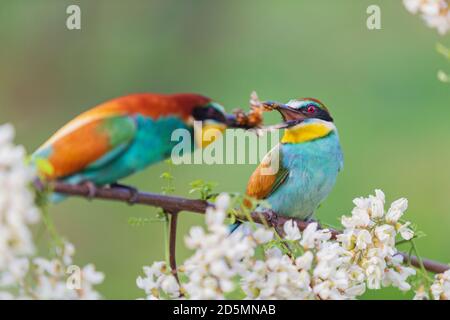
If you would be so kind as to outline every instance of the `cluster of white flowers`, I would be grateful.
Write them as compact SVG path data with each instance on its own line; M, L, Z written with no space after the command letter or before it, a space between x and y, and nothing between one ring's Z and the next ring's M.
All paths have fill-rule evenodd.
M245 235L239 230L229 235L229 229L225 223L226 213L229 202L229 195L221 194L216 201L216 209L208 208L206 215L207 231L200 227L193 227L185 240L187 247L196 251L178 270L186 275L188 280L180 287L164 262L156 262L150 267L144 267L145 278L137 278L137 285L146 291L148 299L163 298L179 298L184 295L192 299L224 299L226 294L232 292L235 288L235 276L241 276L249 268L257 242L254 238ZM264 232L258 232L256 237L264 237Z
M34 246L31 232L27 225L38 223L40 217L39 211L34 204L34 196L32 192L29 188L29 184L33 176L33 171L24 164L25 152L24 147L13 145L14 130L11 125L0 126L0 231L0 270L5 269L12 259L18 256L28 255L34 253Z
M8 288L17 290L0 291L0 299L62 299L66 300L71 299L95 300L100 298L99 293L93 289L93 286L99 284L103 281L104 277L103 273L96 271L93 265L89 264L80 269L78 266L72 265L75 249L73 245L69 243L65 243L63 247L58 249L56 258L48 259L40 257L30 258L22 258L14 260L13 273L9 273L7 277L3 277L2 285ZM13 295L12 291L16 291Z
M223 194L218 197L216 204L216 209L208 208L206 215L207 232L200 227L193 227L185 241L188 248L195 250L195 254L184 263L184 271L188 277L187 283L183 286L186 292L191 299L210 299L214 298L223 299L225 294L232 292L235 288L233 280L251 267L250 263L253 256L256 243L252 238L246 235L239 229L230 235L228 226L224 224L229 203L229 195Z
M300 248L302 253L295 258L290 254L283 253L279 247L272 247L265 251L265 260L255 260L252 266L242 278L241 282L243 291L249 299L352 299L364 292L364 286L352 279L350 259L351 255L336 242L330 241L331 233L327 230L317 230L317 223L312 223L301 233L294 221L288 221L284 226L285 238L293 249Z
M355 299L368 289L378 289L384 286L394 286L404 291L410 290L411 286L407 281L410 275L415 274L415 270L402 264L402 256L398 255L395 245L397 238L408 240L413 237L413 231L409 228L410 222L401 223L400 219L407 207L407 199L399 199L393 203L388 211L384 210L385 200L383 192L377 190L375 196L354 199L355 206L350 217L342 217L342 223L345 229L336 239L332 239L332 233L326 229L319 229L317 223L310 223L302 233L292 220L285 222L283 240L277 240L272 231L263 227L251 228L243 232L239 229L230 235L225 220L229 198L226 194L219 196L215 209L209 208L206 217L207 228L193 227L186 241L187 246L196 251L178 270L184 280L179 284L163 262L156 263L151 267L144 267L146 278L139 277L137 282L139 287L145 290L149 299L162 298L223 299L232 292L241 291L246 299Z
M29 226L38 222L40 218L39 210L34 203L34 196L32 192L29 188L29 184L33 176L33 171L25 165L24 160L26 153L24 147L14 145L13 141L14 135L14 127L8 124L0 126L0 288L9 285L12 280L20 276L26 268L28 261L25 257L32 255L35 251L32 235Z
M443 35L447 33L450 29L450 10L448 1L444 0L403 0L404 5L408 11L414 14L420 13L423 19L429 27L437 29L439 33Z
M180 287L176 279L170 272L164 261L160 261L158 262L154 262L152 266L146 266L143 268L145 277L138 277L136 283L139 288L145 290L147 295L147 299L152 300L168 298L169 299L175 299L179 298L182 294L180 290Z
M388 211L385 213L385 194L380 190L376 190L374 195L367 198L358 198L354 200L355 207L350 217L343 216L341 222L345 229L337 238L343 247L351 253L356 273L361 273L359 276L367 280L367 287L370 289L378 289L382 286L388 286L393 285L403 291L407 291L411 288L407 281L408 277L415 274L415 270L413 268L402 266L402 256L398 255L396 247L396 239L399 237L405 240L410 240L414 235L413 231L409 228L410 222L400 223L400 219L407 208L408 204L407 200L403 198L393 202Z
M429 300L431 296L435 300L450 300L450 270L448 270L443 273L435 275L434 280L432 284L429 289L422 285L415 292L414 300Z
M447 271L441 274L439 274L435 275L435 280L433 284L431 285L430 290L432 295L435 300L450 300L450 270L447 270Z
M49 259L35 256L35 246L30 226L40 221L40 210L35 204L34 194L30 187L34 177L34 171L25 161L26 152L22 146L17 146L13 144L14 130L11 125L1 125L0 130L0 299L99 299L99 295L92 286L103 282L103 274L96 271L93 265L88 265L80 269L73 265L74 246L68 243L57 247L55 258Z

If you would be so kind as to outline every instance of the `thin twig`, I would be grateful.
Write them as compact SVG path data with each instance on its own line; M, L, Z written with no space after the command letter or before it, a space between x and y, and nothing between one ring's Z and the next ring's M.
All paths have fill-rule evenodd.
M139 204L160 207L170 214L186 211L204 214L207 208L214 205L204 200L196 200L173 196L163 195L151 193L139 192L137 199L134 203ZM277 227L283 226L286 221L291 220L295 221L302 232L311 222L303 221L292 218L277 216L275 220L272 212L253 212L251 215L252 220L259 223L269 222L270 226ZM133 195L132 192L126 189L114 188L98 188L94 198L118 201L127 203ZM60 182L55 182L52 189L56 192L74 196L89 197L89 189L84 185L71 185ZM431 260L422 258L423 265L427 271L437 273L442 273L449 269L450 265ZM415 256L411 256L411 264L420 269L420 260ZM334 239L340 232L336 230L330 229ZM407 253L399 252L406 259L410 259Z
M170 257L170 265L172 273L175 277L178 283L179 283L178 272L177 274L176 253L176 241L177 227L178 213L180 212L173 212L172 214L171 212L170 229L169 246L170 254L169 259Z

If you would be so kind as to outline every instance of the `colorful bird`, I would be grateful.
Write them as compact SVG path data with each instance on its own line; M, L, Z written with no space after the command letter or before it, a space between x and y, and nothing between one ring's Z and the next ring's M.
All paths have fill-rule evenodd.
M42 175L49 180L58 180L72 184L87 183L91 192L95 192L94 186L98 186L111 184L116 185L119 180L143 169L150 165L168 158L171 154L172 148L180 142L170 139L175 129L187 129L192 138L189 142L193 149L195 145L205 146L215 140L204 141L204 134L194 134L193 125L194 120L202 121L203 133L213 128L223 132L226 127L227 118L222 107L209 98L196 94L177 94L169 95L145 93L120 97L101 104L83 113L68 123L58 131L32 155L32 159L35 163L44 162L49 163L49 169ZM57 196L53 200L61 198Z
M282 114L286 128L280 143L271 150L264 158L249 180L246 192L248 196L258 199L265 199L270 205L272 210L281 216L292 217L306 220L310 218L323 200L328 196L335 184L338 172L343 168L343 156L336 127L328 110L320 101L311 98L292 100L285 104L269 103Z

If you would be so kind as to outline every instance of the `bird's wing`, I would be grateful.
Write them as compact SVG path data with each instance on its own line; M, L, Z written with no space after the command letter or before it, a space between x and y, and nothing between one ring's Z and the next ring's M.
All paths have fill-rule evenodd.
M289 172L282 164L282 155L280 145L277 145L266 155L250 178L247 187L246 194L251 197L258 199L265 199L271 195L285 180L288 176Z
M50 179L56 179L68 176L89 167L98 167L113 160L125 150L133 139L137 130L137 126L134 118L126 114L121 114L116 112L96 113L89 112L74 119L58 131L41 147L33 154L32 159L37 161L42 159L46 161L51 165L51 171L44 174Z

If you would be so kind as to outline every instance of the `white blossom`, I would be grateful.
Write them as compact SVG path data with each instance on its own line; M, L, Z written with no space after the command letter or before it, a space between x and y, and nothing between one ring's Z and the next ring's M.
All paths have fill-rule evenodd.
M296 223L292 220L288 220L284 225L285 239L295 241L295 240L299 240L301 236L300 233L299 229Z
M253 234L253 237L257 244L263 244L269 242L273 239L274 235L272 231L268 229L261 227L262 228L258 228Z
M147 266L143 268L145 276L143 277L138 277L136 281L137 286L145 291L147 295L147 299L150 300L166 298L179 298L181 294L179 285L175 277L171 274L166 266L166 262L160 261L158 262L154 262L151 267Z
M242 279L242 288L249 299L313 299L313 294L310 284L311 280L311 275L305 270L298 269L289 256L282 253L280 249L276 248L271 248L265 252L265 260L256 260L248 271L244 275Z
M395 244L395 240L396 232L395 228L391 225L387 224L381 224L383 225L376 226L374 230L375 235L380 242L388 246L394 246ZM363 230L363 231L368 232L367 230Z
M413 238L414 234L413 230L407 227L411 224L410 222L406 222L406 223L397 225L397 232L400 233L401 237L405 240L409 240Z
M250 235L244 235L241 230L237 230L230 235L227 227L224 223L225 213L228 207L223 204L213 209L209 210L206 214L207 232L201 232L195 229L186 239L186 243L195 251L194 255L185 261L183 268L185 273L189 279L183 286L186 293L191 299L223 299L226 293L231 292L235 286L233 282L234 277L243 273L248 267L247 265L248 261L253 254L257 243L254 239L263 238L265 242L271 236L267 234L264 235L258 234L254 237ZM230 198L226 196L221 195L217 200L224 201ZM224 218L220 220L211 218L211 216ZM195 234L198 238L192 239Z
M370 202L370 214L372 218L379 218L383 216L384 215L385 195L381 190L377 189L376 191L375 189L375 196L369 196Z
M416 290L415 289L415 294L413 298L413 300L429 300L429 296L428 289L427 291L423 285Z
M370 233L366 230L361 230L361 232L359 232L356 238L356 247L361 250L362 250L366 249L368 245L372 242L372 237Z
M14 145L12 140L14 136L14 129L10 124L0 126L0 271L7 272L10 267L14 265L14 260L23 256L31 255L35 252L35 248L31 232L29 226L39 221L39 210L34 203L34 196L29 186L34 176L34 171L25 164L25 151L23 147Z
M414 14L419 13L427 25L431 28L435 28L442 35L446 34L450 29L450 11L448 1L444 0L403 0L404 5L408 11Z
M47 299L69 299L96 300L101 298L100 294L93 287L103 282L104 278L104 274L95 270L94 264L89 264L81 268L73 265L73 256L75 252L73 245L70 243L65 243L56 257L50 260L39 257L33 259L33 277L36 281L37 285L27 289L30 291L30 298ZM75 277L75 284L72 286L68 284L71 277ZM73 269L70 267L76 267Z
M311 269L314 257L313 253L311 251L307 251L301 256L297 258L296 258L295 262L296 266L300 269L304 269L304 270L308 271Z
M225 221L226 213L229 203L229 195L221 194L217 199L216 206L208 209L206 213L206 230L200 227L193 227L185 240L187 246L195 251L193 255L185 261L181 269L189 279L180 287L166 266L162 269L155 265L150 268L146 267L146 278L139 277L137 281L138 286L146 291L147 298L159 298L167 295L178 298L183 294L191 299L224 299L225 295L235 289L234 278L243 274L248 268L247 262L253 254L257 243L265 243L271 240L273 233L266 231L256 231L254 235L245 235L238 229L230 235Z
M450 270L448 270L443 273L439 274L436 275L433 283L430 289L432 296L435 300L450 300Z
M317 230L319 224L315 223L310 223L305 229L302 234L302 238L300 241L300 245L301 245L305 248L310 249L315 247L319 240L320 241L325 241L330 239L331 238L331 234L328 229Z
M67 242L56 248L55 257L51 259L40 257L35 257L35 248L33 236L30 227L40 220L40 210L35 204L34 194L30 188L35 178L35 169L26 163L26 153L24 148L13 144L14 129L10 124L0 126L0 299L97 299L101 297L92 287L102 282L104 277L102 273L96 271L94 266L90 264L79 269L79 288L73 288L68 286L67 282L70 275L67 272L73 264L74 246Z
M392 203L386 214L384 209L385 201L385 196L382 191L376 190L374 196L370 196L366 198L358 198L354 200L355 206L350 217L344 216L341 221L345 228L342 234L337 237L343 248L346 248L352 256L352 261L362 270L358 272L359 281L364 278L369 289L379 289L383 286L393 285L401 290L409 290L410 286L406 281L410 275L415 274L415 270L408 267L402 266L398 259L397 250L395 246L397 236L401 236L404 240L409 240L414 236L414 232L409 228L410 223L406 221L403 225L397 222L406 210L408 204L406 199L402 198Z

